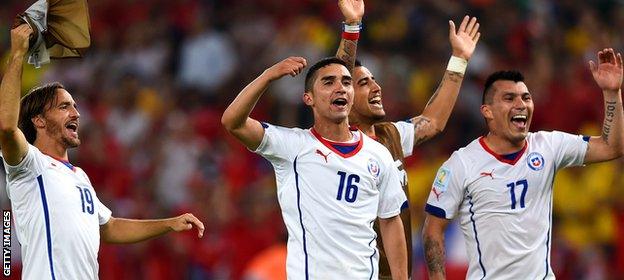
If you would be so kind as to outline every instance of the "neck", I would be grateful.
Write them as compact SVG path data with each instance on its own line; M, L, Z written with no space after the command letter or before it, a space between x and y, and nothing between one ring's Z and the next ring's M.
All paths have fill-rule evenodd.
M368 136L372 138L376 137L375 131L373 126L375 123L374 121L366 122L364 122L355 117L350 116L349 121L350 124L357 127L363 133Z
M504 138L491 132L484 136L485 142L491 150L500 155L509 154L517 152L523 148L526 144L526 139L519 140L514 142Z
M338 124L332 123L315 123L313 127L316 132L324 138L333 141L340 142L344 142L348 141L352 139L352 135L349 129L348 123L346 121Z
M68 158L67 148L59 143L48 138L43 139L37 138L34 143L34 146L38 148L41 152L50 156L67 161L69 161Z

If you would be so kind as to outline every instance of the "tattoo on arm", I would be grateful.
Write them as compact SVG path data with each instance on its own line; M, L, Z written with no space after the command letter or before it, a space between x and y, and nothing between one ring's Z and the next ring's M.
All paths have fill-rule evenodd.
M427 106L434 102L434 101L437 97L442 86L445 82L450 80L451 82L456 83L460 83L463 79L463 75L459 73L456 72L446 71L441 82L440 83L432 96L426 105Z
M353 40L341 39L341 42L338 50L336 54L336 58L337 57L346 63L349 71L351 72L355 66L357 43L358 41Z
M440 273L445 277L445 255L444 248L438 240L434 240L430 237L425 236L424 242L425 256L427 267L430 275Z
M611 127L614 120L616 104L616 102L610 101L606 101L605 115L602 134L603 140L606 142L608 142Z
M432 137L432 135L436 133L431 131L433 129L429 118L422 116L418 116L412 119L412 121L414 125L415 135L415 145L418 145Z

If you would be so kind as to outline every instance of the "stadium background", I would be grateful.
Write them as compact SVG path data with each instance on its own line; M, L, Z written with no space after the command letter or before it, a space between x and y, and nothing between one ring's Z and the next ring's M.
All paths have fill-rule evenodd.
M241 88L269 66L290 55L305 56L309 62L334 54L339 39L341 15L334 0L240 0L218 1L182 0L99 0L90 2L93 43L85 59L56 61L36 71L28 65L24 73L24 90L46 81L63 81L78 102L81 114L81 147L72 151L69 158L88 173L102 201L119 217L147 218L172 216L186 211L195 213L207 226L204 239L197 239L194 232L174 234L136 245L101 245L99 279L263 279L250 277L282 252L285 232L275 194L273 170L268 162L250 152L225 133L220 124L220 114ZM585 64L599 48L611 46L623 52L624 6L621 1L545 0L494 1L490 0L455 1L449 0L368 0L358 55L377 77L383 87L384 103L389 120L403 119L419 114L441 78L450 53L447 19L459 21L465 13L480 18L482 37L471 62L457 103L444 134L417 148L408 162L414 228L415 280L424 274L420 230L423 219L423 206L437 167L454 151L485 132L479 111L482 83L487 75L496 69L515 68L524 72L536 103L532 130L551 129L599 135L602 118L602 96ZM624 183L623 160L561 171L555 183L552 265L559 279L624 279ZM300 101L303 84L302 77L282 79L269 89L254 112L255 118L286 126L309 126L312 118ZM451 227L447 236L449 279L463 278L465 267L464 245L457 227ZM4 0L0 12L0 51L6 59L10 45L8 32L14 16L31 4L26 1ZM13 238L13 276L19 275L19 247ZM4 209L11 208L1 179L0 203Z

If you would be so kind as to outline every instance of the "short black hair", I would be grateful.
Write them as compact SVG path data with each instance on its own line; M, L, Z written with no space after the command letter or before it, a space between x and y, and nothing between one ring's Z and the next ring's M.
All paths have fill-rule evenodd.
M18 126L25 136L27 141L32 145L36 139L37 133L31 118L43 113L51 108L57 96L57 90L66 88L59 82L55 82L33 88L21 99Z
M354 68L355 67L360 67L364 65L362 64L361 61L356 59L355 62Z
M487 79L485 83L484 88L482 99L482 104L486 104L486 99L487 103L491 103L491 94L489 94L491 86L493 85L493 83L500 80L518 82L524 82L524 78L523 74L516 70L506 70L502 71L498 71L490 75Z
M346 63L340 59L336 57L328 57L320 60L313 65L309 68L305 78L305 89L304 87L305 92L311 92L316 75L317 71L322 68L331 64L339 64L345 66L348 70L348 67Z

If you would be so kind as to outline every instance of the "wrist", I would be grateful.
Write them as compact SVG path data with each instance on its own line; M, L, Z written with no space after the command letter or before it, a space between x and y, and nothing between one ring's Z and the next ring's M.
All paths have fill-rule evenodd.
M361 19L348 19L344 21L344 24L349 25L361 25Z
M449 60L446 70L452 72L459 73L463 75L464 75L468 64L468 60L464 58L457 56L453 55Z
M458 57L468 61L470 58L470 56L465 54L458 51L453 51L452 54L452 56Z
M11 58L14 59L20 60L24 58L25 57L27 52L26 50L24 51L19 50L17 51L13 50L11 53Z
M612 95L616 96L620 95L621 89L602 89L602 92L606 95Z
M361 22L357 22L352 24L347 22L343 22L343 30L342 37L343 39L355 41L359 39L360 32L362 28Z

